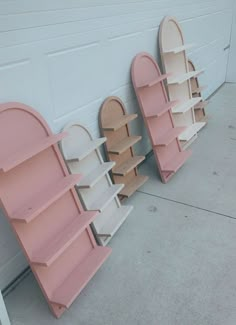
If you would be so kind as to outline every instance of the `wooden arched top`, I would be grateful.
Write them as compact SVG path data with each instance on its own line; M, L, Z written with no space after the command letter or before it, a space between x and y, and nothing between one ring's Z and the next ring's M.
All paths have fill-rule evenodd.
M181 27L175 17L167 16L162 20L162 21L160 25L159 34L159 45L161 53L162 53L173 48L183 46L184 44L184 40Z
M132 81L135 87L138 87L143 84L147 84L151 81L160 76L161 76L161 73L159 68L154 58L149 54L145 52L142 52L135 56L133 60L131 69Z
M86 151L89 144L93 139L92 136L86 127L82 126L79 122L74 122L76 123L68 123L63 129L63 131L67 133L69 135L63 139L62 139L60 144L63 154L65 158L66 159L76 152L81 154L83 150Z
M25 113L25 114L30 116L34 119L38 121L38 122L44 129L47 133L49 135L53 134L49 126L45 120L40 113L39 113L31 107L25 104L17 102L8 102L6 103L0 104L0 114L2 113L6 113L12 111L12 110L21 111L21 113ZM12 127L14 127L14 124L18 122L14 120L13 115L11 116L12 120Z
M121 100L121 99L115 96L111 96L107 98L102 105L99 116L100 118L100 124L101 128L105 125L109 123L111 120L117 118L118 120L121 116L126 114L126 112L124 104Z

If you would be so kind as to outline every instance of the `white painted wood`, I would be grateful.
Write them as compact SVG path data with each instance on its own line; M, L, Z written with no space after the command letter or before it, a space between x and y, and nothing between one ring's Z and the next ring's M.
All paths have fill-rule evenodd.
M92 152L106 141L106 138L104 137L102 138L96 139L94 140L90 140L85 143L83 143L83 147L78 147L77 143L71 143L71 145L68 149L66 156L65 155L66 160L70 161L77 160L81 160L88 156Z
M197 97L193 98L182 103L178 105L173 108L172 109L172 113L184 113L186 112L200 102L203 99L200 97Z
M0 325L10 325L10 321L8 315L5 305L1 292L0 290Z
M70 156L70 154L76 147L76 152L80 152L84 159L80 160L73 160L67 161L68 168L72 174L80 174L85 175L84 177L78 185L78 192L81 199L86 210L97 210L101 212L94 221L92 227L99 243L103 245L106 245L114 234L125 220L132 208L131 206L121 206L119 199L117 195L123 189L124 184L113 185L108 171L115 166L115 162L106 162L105 164L101 154L97 146L94 146L89 155L84 155L83 150L87 152L87 143L103 143L106 138L98 139L93 139L91 135L86 128L77 123L73 123L64 127L64 130L69 133L69 136L61 141L61 148L64 156L66 157Z
M103 234L107 234L111 236L113 236L125 220L129 214L132 210L132 206L120 206L119 208L115 210L113 215L112 218L109 219L107 223L105 223L103 227L100 229L100 233Z
M187 54L185 49L178 53L173 53L166 55L164 51L166 48L179 47L184 47L185 43L185 39L180 25L176 18L171 16L166 16L161 23L159 34L159 41L162 63L165 73L171 73L175 76L167 79L167 88L170 101L171 100L183 101L190 103L194 102L192 96L192 92L190 80L202 74L203 70L199 70L189 71ZM181 143L182 148L185 148L191 144L197 136L197 132L205 125L205 122L201 124L200 123L196 123L193 104L189 109L188 104L184 106L179 106L181 110L174 108L175 113L179 114L173 114L173 119L175 127L179 126L181 127L185 127L185 131L178 136Z
M183 141L188 141L198 132L205 126L205 122L197 122L193 124L189 127L182 133L181 134L179 137L180 140Z
M85 175L78 185L77 184L78 188L91 188L106 174L115 166L115 163L113 162L105 162L98 166L87 175Z
M193 72L189 72L178 76L171 77L167 79L168 84L181 84L186 81L192 78L193 77L195 77L199 75L202 71L191 71Z
M37 1L25 0L23 1L0 1L0 102L19 101L35 107L47 120L54 132L58 132L69 120L78 120L90 129L94 138L99 137L97 118L101 104L108 95L115 95L122 98L129 114L139 113L138 108L130 81L130 64L137 52L146 51L158 58L157 51L157 35L160 22L165 14L175 15L180 23L184 33L186 44L196 43L196 47L187 51L189 58L193 60L197 68L205 66L206 70L200 83L210 85L203 95L204 99L213 93L225 80L228 51L223 49L229 45L232 13L232 0L198 0L161 0L155 1L149 0L131 1L117 0L45 0ZM0 286L4 287L25 267L26 263L13 235L4 222L5 217L0 214ZM142 155L149 152L151 147L143 122L140 117L131 126L132 134L142 134L142 141L136 145L136 154ZM234 55L231 62L235 64Z
M100 195L97 194L97 196L96 200L87 205L88 210L98 210L99 212L103 212L104 210L110 202L111 201L112 201L115 196L117 196L124 186L124 184L114 184L116 185L112 185L105 190L105 192L102 188L100 191Z
M194 44L184 44L183 46L179 46L171 49L164 49L164 53L172 53L176 54L189 49L193 48L193 47L197 45Z

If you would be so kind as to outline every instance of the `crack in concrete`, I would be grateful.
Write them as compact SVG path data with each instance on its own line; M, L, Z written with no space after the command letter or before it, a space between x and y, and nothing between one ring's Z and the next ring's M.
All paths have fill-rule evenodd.
M224 217L236 220L236 217L233 217L229 215L225 214L210 210L196 206L186 203L164 197L163 197L153 194L137 190L139 191L136 192L141 193L150 196L154 197L168 201L179 204L189 207L204 211L210 213L218 215Z

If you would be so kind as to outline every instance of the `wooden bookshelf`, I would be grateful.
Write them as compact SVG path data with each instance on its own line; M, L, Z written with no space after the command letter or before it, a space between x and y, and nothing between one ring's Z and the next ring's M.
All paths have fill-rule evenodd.
M69 123L63 130L69 134L69 138L64 138L61 142L61 147L64 157L70 157L71 149L72 147L74 152L80 152L83 159L77 160L67 160L68 167L72 175L83 174L84 176L77 185L78 193L86 210L96 210L100 212L98 216L93 221L91 225L98 243L104 246L107 244L115 233L124 222L132 209L132 206L121 206L118 195L125 185L121 184L113 184L109 174L110 170L115 167L115 162L104 162L98 146L93 146L93 150L87 150L88 146L86 144L91 143L102 144L106 138L97 139L93 139L89 131L83 126L78 123ZM112 123L106 125L106 128L112 131L121 128L125 120L132 120L133 116L128 119L127 114L120 124L118 120L113 120Z
M82 174L70 175L58 147L57 142L65 137L65 133L53 135L45 120L33 109L23 104L17 103L0 104L0 159L2 170L0 174L0 195L1 203L34 274L53 314L59 318L75 299L110 254L112 249L105 247L98 247L89 225L98 215L97 211L84 211L74 187L81 180ZM8 139L8 145L4 142Z
M196 133L188 132L192 137L179 136L182 148L186 148L197 138L197 132L206 124L199 123L199 121L195 119L195 105L201 101L201 93L196 93L193 99L191 87L191 83L195 81L198 76L204 71L202 70L197 71L195 70L189 70L186 52L190 47L184 43L184 37L180 25L174 17L165 17L161 23L159 31L159 44L163 69L165 74L172 73L172 77L169 77L166 84L168 96L170 101L177 100L181 103L173 108L172 109L174 125L177 127L184 127L188 128L192 131L196 131ZM193 124L194 126L190 129Z
M182 151L178 138L181 135L186 131L186 127L174 127L171 109L173 107L177 107L178 102L169 102L167 96L164 84L163 82L159 83L159 86L152 90L142 89L136 86L142 83L143 79L146 80L153 77L160 78L161 74L160 70L156 62L152 56L145 52L137 55L136 56L133 61L131 71L133 85L138 101L139 105L152 145L155 156L156 162L163 183L167 183L170 179L185 162L192 152L188 151ZM156 107L156 111L159 112L162 107L168 107L169 109L159 116L156 115L153 107ZM152 111L153 118L150 118L150 111Z
M123 102L117 97L108 97L103 104L100 111L100 125L102 133L107 139L105 146L107 157L109 161L116 161L116 166L112 170L112 176L115 184L124 184L124 187L118 195L122 199L130 197L137 189L145 183L148 177L139 175L137 168L140 163L146 158L142 156L135 156L133 150L132 146L141 140L141 136L131 136L130 133L128 123L124 124L120 128L115 130L108 129L105 127L113 122L111 121L123 121L125 116L127 115ZM161 81L157 78L149 83L143 82L139 84L139 89L150 89Z

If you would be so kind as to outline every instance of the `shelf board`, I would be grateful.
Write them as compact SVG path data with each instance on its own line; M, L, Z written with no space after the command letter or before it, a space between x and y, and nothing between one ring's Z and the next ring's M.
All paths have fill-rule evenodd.
M171 49L165 50L162 52L166 54L168 53L172 53L176 54L182 52L195 46L195 44L184 44L186 45L176 47Z
M157 139L156 140L156 144L155 142L154 146L167 146L175 140L180 134L186 130L186 128L184 127L174 127L176 128L171 128L167 133L159 137L161 138Z
M138 88L149 87L151 87L157 84L170 77L171 75L172 77L172 73L169 73L161 75L160 76L153 80L149 82L146 82L142 84L137 85Z
M29 203L25 206L23 208L19 209L14 213L10 216L10 220L19 222L28 223L37 217L41 213L45 210L52 204L65 194L69 190L79 182L82 176L80 175L70 175L65 177L57 183L50 186L42 193L38 194L35 198L31 199Z
M112 185L105 190L105 191L100 193L99 197L93 202L91 204L87 204L88 209L91 210L97 210L101 212L107 207L107 206L122 189L123 189L124 185L125 184L114 184L116 185Z
M181 84L186 81L194 77L196 77L201 73L203 72L201 71L193 71L177 76L175 76L170 78L169 77L167 81L169 85L176 84Z
M86 143L84 143L82 148L77 148L74 150L76 151L66 155L66 160L69 161L76 161L84 159L87 156L93 151L103 144L107 140L106 137L102 137L104 138L100 138L92 140Z
M122 127L131 121L137 118L139 116L136 114L126 114L128 115L123 115L119 120L115 121L111 121L108 123L104 125L103 125L102 129L108 131L115 131Z
M184 113L186 112L193 107L203 99L200 97L195 97L191 99L181 103L172 109L172 113L177 114Z
M82 189L85 188L91 188L106 174L115 166L115 162L106 162L99 165L86 176L82 178L82 179L77 186L77 187Z
M124 176L130 172L132 170L138 166L145 158L145 156L134 156L124 162L120 165L113 168L112 173L115 175L120 176Z
M181 152L180 152L167 163L165 165L163 168L163 171L166 172L171 172L175 173L184 163L190 156L191 155L191 151L183 151Z
M112 146L108 151L111 154L117 154L117 155L121 154L127 150L127 149L131 147L136 143L141 140L142 137L140 136L129 136L122 140L118 143Z
M209 103L209 101L202 101L200 102L193 108L197 110L198 109L204 109Z
M176 106L177 104L178 106L179 101L177 100L173 100L175 101L170 101L164 104L165 105L157 106L155 112L151 113L150 112L147 116L146 114L146 118L158 118L165 114L167 112L172 108Z
M199 87L195 88L197 89L192 89L192 93L193 95L198 94L199 94L207 88L206 86L203 86Z
M197 134L201 128L205 126L206 123L204 122L197 122L195 123L190 126L179 136L179 140L182 141L189 141L193 136Z
M95 274L110 254L111 253L111 249L107 247L97 247L91 251L82 262L77 265L71 273L67 275L67 277L61 285L53 292L51 297L50 302L61 306L67 308L71 307L70 306L86 285Z
M122 224L126 219L130 212L132 211L133 207L134 206L119 206L121 207L117 208L111 216L101 228L98 233L98 237L104 237L108 238L113 236Z
M138 175L133 178L132 181L125 185L125 186L119 194L119 195L127 198L129 197L139 188L148 180L148 176Z
M63 228L63 230L55 236L48 242L39 250L32 254L31 261L32 263L37 264L48 267L71 245L90 224L94 220L97 215L97 213L93 211L85 211L76 217L70 224Z
M59 134L50 136L43 139L38 143L35 144L35 143L30 146L25 147L20 151L15 152L15 153L8 157L4 160L0 162L0 170L6 172L21 164L22 163L38 154L53 145L54 145L62 139L67 136L67 132L64 132Z

